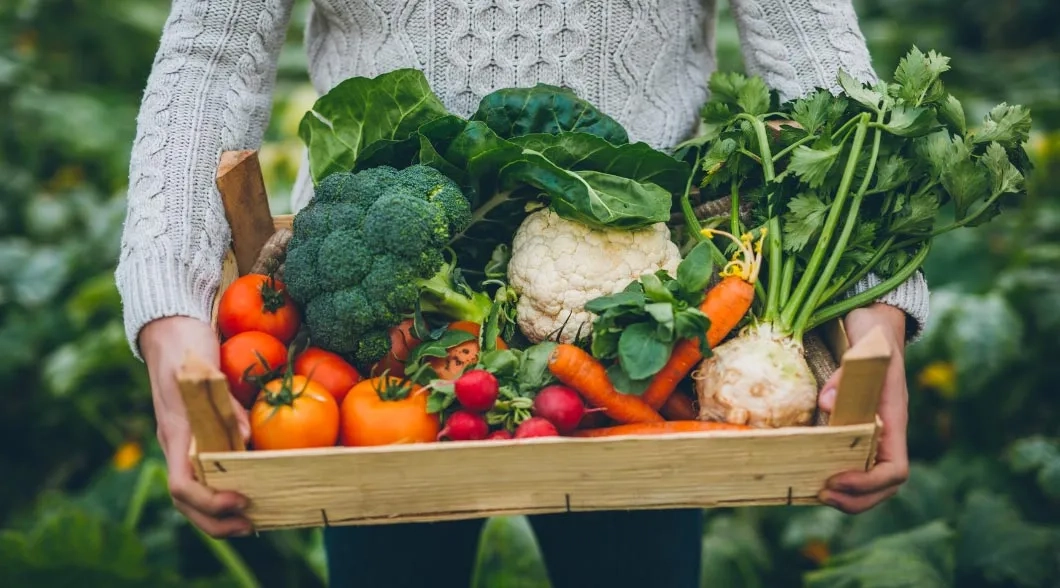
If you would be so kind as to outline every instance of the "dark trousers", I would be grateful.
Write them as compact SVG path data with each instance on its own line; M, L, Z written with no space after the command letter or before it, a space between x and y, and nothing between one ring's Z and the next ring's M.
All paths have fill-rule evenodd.
M553 588L591 588L597 586L643 588L695 588L699 586L703 524L702 510L677 510L594 512L529 516ZM337 588L469 588L480 534L485 520L474 520L437 523L327 528L325 533L330 585Z

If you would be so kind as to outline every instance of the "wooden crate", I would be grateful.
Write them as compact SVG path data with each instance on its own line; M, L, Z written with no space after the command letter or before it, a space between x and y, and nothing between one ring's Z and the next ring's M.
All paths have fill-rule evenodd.
M597 510L764 505L818 504L817 494L828 477L846 470L864 470L872 465L881 425L875 413L890 355L884 335L878 330L849 349L839 321L824 332L828 345L844 367L834 412L827 424L809 427L610 438L542 438L513 441L455 442L358 448L341 447L282 451L247 451L237 431L224 375L190 355L179 378L193 433L191 457L200 480L213 489L238 491L250 499L247 514L259 530L336 525L358 525ZM251 266L260 247L277 227L290 225L290 216L271 217L255 152L224 153L217 178L234 237L225 265L222 289Z

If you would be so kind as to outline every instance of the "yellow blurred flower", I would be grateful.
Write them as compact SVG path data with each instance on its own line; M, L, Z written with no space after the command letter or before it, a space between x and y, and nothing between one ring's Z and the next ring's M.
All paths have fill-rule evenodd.
M943 361L935 361L926 366L919 374L917 380L919 385L924 388L936 390L942 396L946 398L953 398L957 392L956 379L956 370L953 362Z
M811 540L806 543L801 550L802 555L808 559L819 565L826 561L830 555L830 548L826 542L819 540Z
M143 449L138 442L128 441L121 444L115 453L112 458L112 463L115 469L119 471L123 471L131 469L141 462L143 455Z

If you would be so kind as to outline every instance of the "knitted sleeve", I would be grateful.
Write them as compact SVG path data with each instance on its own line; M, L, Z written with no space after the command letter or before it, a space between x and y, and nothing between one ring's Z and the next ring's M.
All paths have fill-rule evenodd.
M115 278L122 299L126 334L134 356L141 358L137 338L142 327L154 319L170 316L189 316L208 321L230 232L215 184L216 169L222 150L258 148L270 115L278 55L284 40L293 0L174 0L147 83L137 120L137 133L132 147L126 216Z
M861 82L874 83L878 80L851 0L731 0L731 5L740 36L742 53L748 74L761 76L768 86L777 90L782 101L800 97L818 88L827 88L835 92L840 92L837 78L840 68ZM929 311L929 293L926 281L921 272L917 272L899 287L877 300L904 310L910 319L906 337L911 341L919 337L927 320ZM879 283L879 277L870 274L853 288L849 295L860 293Z

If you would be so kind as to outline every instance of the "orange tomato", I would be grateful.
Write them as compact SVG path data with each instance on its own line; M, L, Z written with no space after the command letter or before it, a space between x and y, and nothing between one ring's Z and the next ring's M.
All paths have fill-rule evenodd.
M349 391L341 406L341 441L344 446L370 446L409 443L435 442L440 431L440 422L438 416L427 412L428 391L422 387L400 378L388 376L362 380Z
M287 293L283 283L263 274L248 274L238 278L225 289L219 301L217 319L219 330L224 337L230 337L246 331L260 331L270 334L286 344L293 340L301 324L301 317L295 303Z
M433 357L426 359L440 379L454 380L460 376L466 368L477 363L480 349L477 338L449 348L446 357ZM448 329L466 332L478 337L481 329L481 325L471 321L457 321L449 324ZM503 350L508 348L503 339L497 337L495 345L497 349Z
M278 378L266 383L250 412L251 440L254 448L259 450L308 448L334 446L338 439L340 424L340 413L339 406L332 395L320 384L303 376L293 375L286 378Z
M258 393L261 378L286 364L287 358L287 348L279 339L267 333L256 331L247 331L235 335L220 345L220 366L228 381L230 391L244 407L250 407Z
M305 376L321 385L330 392L337 402L341 404L349 390L363 378L356 368L348 363L340 355L315 347L309 347L296 358L294 365L294 374Z

